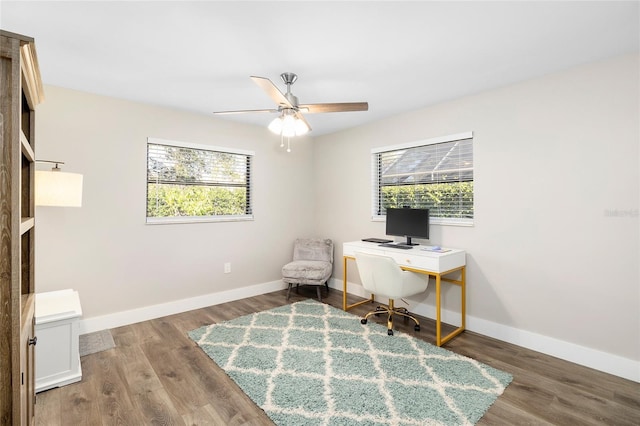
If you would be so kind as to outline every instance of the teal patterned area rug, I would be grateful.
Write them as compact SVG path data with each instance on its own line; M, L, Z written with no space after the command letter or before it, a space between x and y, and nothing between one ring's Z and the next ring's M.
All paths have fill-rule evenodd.
M314 300L307 300L189 331L189 335L277 425L375 426L394 425L474 425L512 380L511 375L399 332L388 337L386 326L372 322L362 326L358 317Z

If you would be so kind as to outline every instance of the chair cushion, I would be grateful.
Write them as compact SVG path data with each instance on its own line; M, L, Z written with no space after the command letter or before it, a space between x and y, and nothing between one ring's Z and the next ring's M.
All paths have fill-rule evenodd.
M283 281L287 283L296 284L321 285L325 283L332 273L332 262L309 260L298 260L288 263L282 267L282 271Z
M300 238L295 241L294 246L293 261L307 260L333 262L333 243L331 239L310 239Z

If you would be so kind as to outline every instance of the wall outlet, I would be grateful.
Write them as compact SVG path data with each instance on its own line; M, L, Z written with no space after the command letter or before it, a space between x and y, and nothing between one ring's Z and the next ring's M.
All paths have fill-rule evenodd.
M228 262L224 264L224 273L231 273L231 263Z

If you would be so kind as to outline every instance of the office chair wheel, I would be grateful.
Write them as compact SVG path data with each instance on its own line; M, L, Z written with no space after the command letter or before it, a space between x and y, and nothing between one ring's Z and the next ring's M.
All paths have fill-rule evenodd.
M361 324L367 324L367 319L361 319Z
M389 329L388 330L387 334L390 336L393 336L394 332L393 334L393 330Z
M415 325L414 328L415 331L420 331L420 327L419 325Z

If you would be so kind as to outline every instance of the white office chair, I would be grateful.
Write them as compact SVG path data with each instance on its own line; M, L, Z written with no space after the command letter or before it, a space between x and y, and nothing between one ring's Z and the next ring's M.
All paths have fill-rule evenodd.
M394 306L394 299L412 296L425 291L428 285L428 276L426 275L402 270L392 257L355 252L355 257L360 277L364 288L375 295L389 297L389 306L378 306L375 311L368 312L360 322L365 325L371 315L387 314L388 335L393 335L393 315L400 315L415 322L414 331L420 331L419 321L410 314L407 309L402 307L398 308Z

